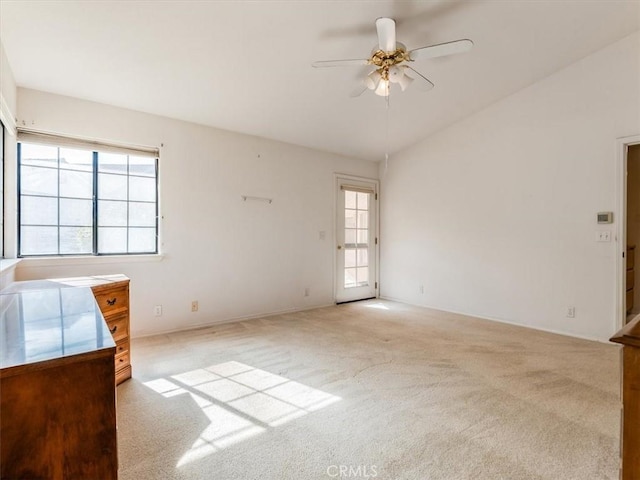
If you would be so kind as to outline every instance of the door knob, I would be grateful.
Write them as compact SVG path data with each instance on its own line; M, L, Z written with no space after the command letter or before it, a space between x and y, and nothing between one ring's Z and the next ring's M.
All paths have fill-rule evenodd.
M337 247L338 250L341 250L342 248L341 244L340 246L339 244Z

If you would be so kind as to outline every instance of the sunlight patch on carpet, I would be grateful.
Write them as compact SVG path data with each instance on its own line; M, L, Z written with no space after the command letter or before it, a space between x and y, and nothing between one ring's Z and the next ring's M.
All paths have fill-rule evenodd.
M382 303L371 303L369 304L365 304L364 306L368 308L371 308L385 310L390 310L389 307Z
M144 383L144 385L167 398L183 395L189 395L207 418L210 423L201 433L189 450L180 458L176 466L180 467L264 432L269 428L279 426L323 408L341 400L341 398L288 379L235 361L231 361L205 368L188 371L166 378L161 378Z

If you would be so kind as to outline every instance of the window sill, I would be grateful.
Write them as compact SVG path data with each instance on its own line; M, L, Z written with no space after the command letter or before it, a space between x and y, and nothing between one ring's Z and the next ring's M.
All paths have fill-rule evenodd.
M23 263L21 267L29 268L34 267L61 266L108 264L125 264L149 262L158 262L163 260L164 255L160 254L150 254L146 255L121 255L99 256L39 257L26 257L17 260Z
M23 260L21 259L1 259L0 262L0 274L4 274L9 272L15 269L18 263L19 263Z

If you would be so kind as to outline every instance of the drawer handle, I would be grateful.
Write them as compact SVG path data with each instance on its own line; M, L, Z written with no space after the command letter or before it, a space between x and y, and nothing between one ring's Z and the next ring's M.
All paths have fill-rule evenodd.
M111 329L110 328L110 333L113 334L115 333L118 327L117 325L115 326Z
M117 298L114 298L110 300L108 298L106 301L109 306L111 306L115 305L115 304L117 300Z
M118 360L122 363L123 361L124 363L124 359L121 358L121 359Z

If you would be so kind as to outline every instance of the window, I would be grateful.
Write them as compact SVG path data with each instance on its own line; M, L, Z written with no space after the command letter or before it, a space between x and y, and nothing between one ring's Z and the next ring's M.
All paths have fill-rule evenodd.
M104 145L84 144L78 141L45 137L45 142L36 134L21 134L18 143L19 187L19 256L66 255L149 254L158 252L157 150L151 152L117 148ZM34 136L37 142L29 141Z

